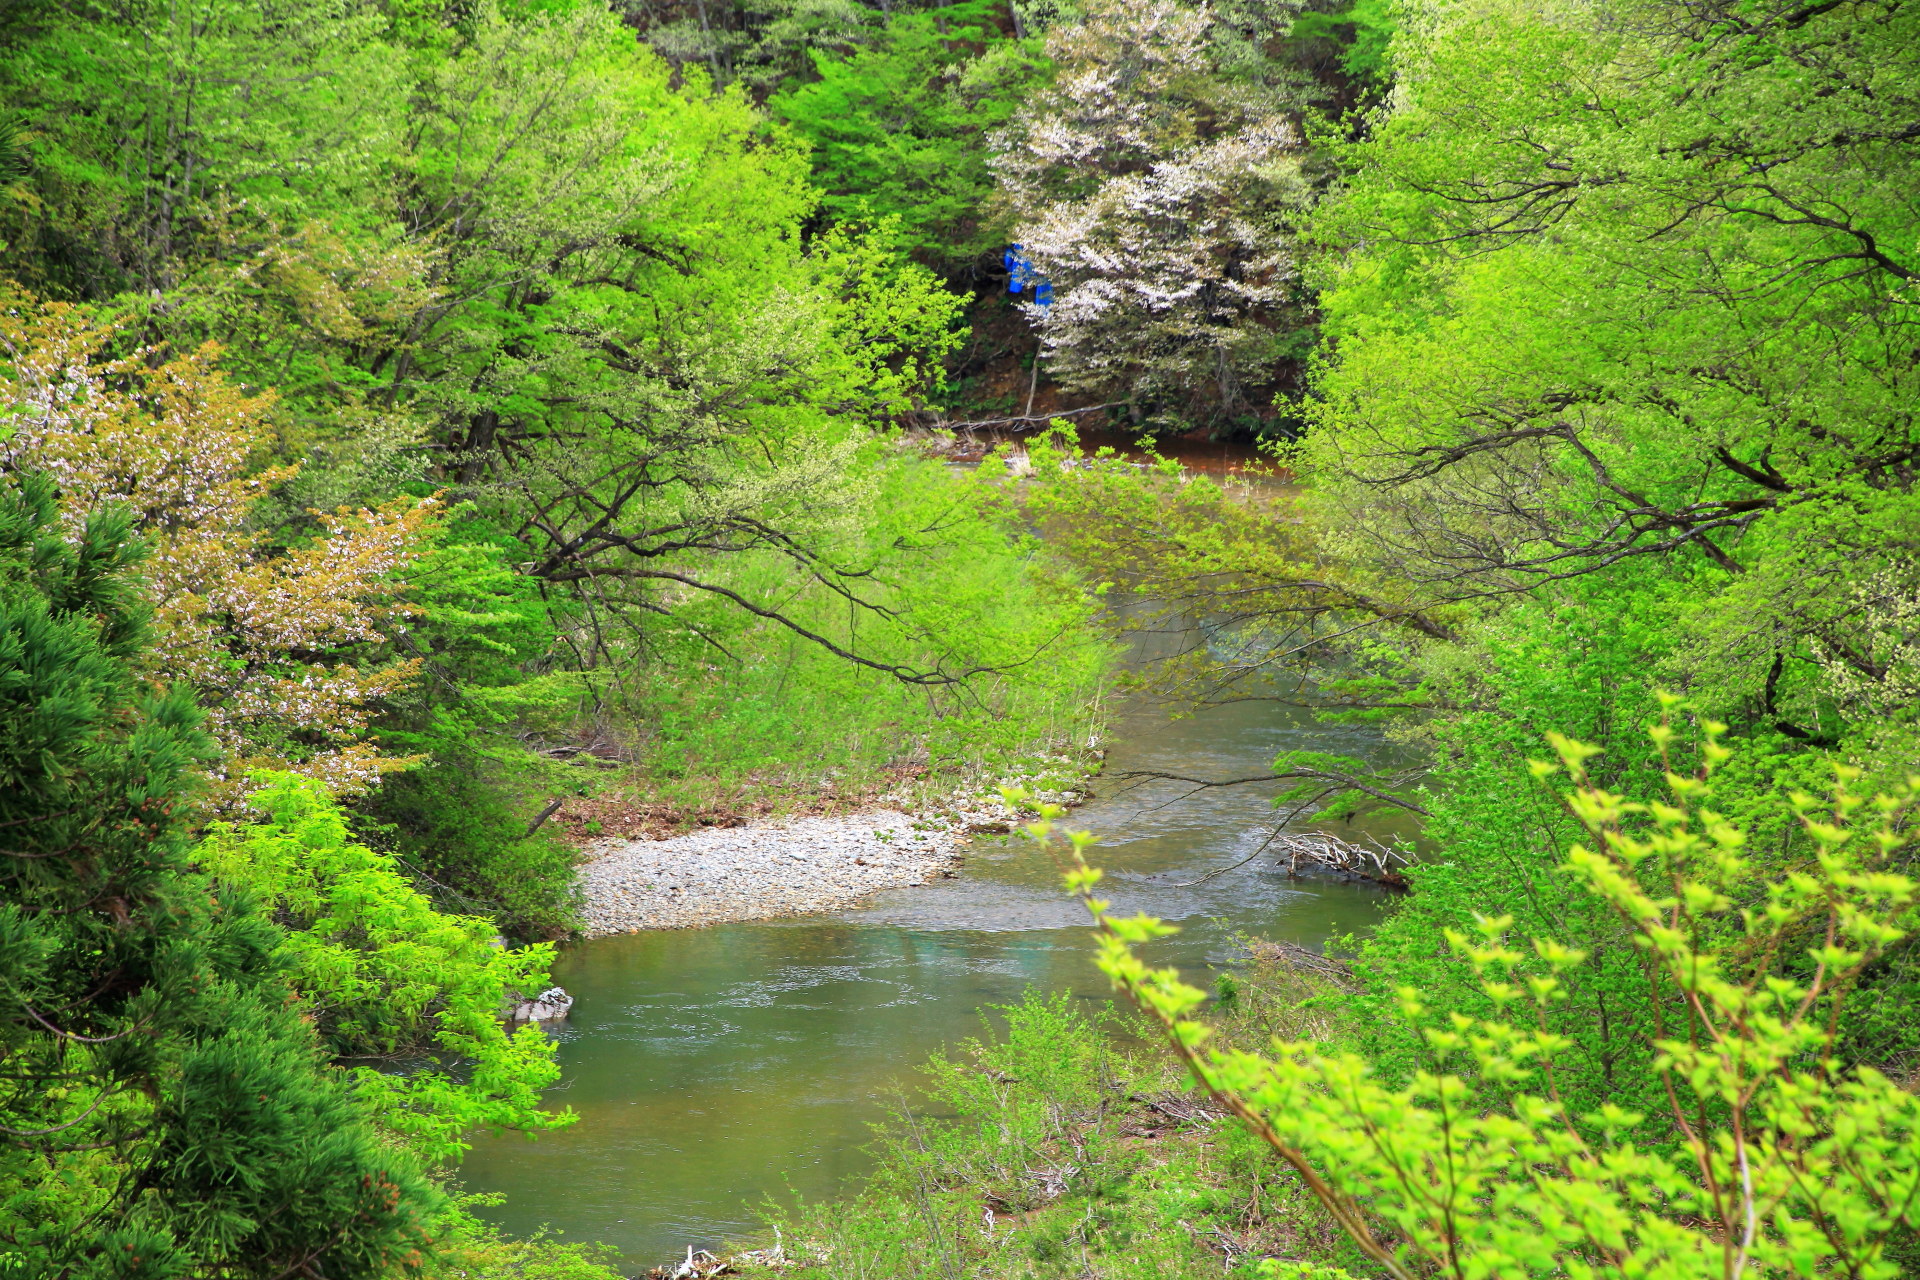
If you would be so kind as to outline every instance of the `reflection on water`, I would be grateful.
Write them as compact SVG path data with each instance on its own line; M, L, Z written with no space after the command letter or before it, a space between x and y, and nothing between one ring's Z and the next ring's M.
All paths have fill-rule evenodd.
M751 1229L754 1206L768 1197L831 1197L868 1166L861 1150L890 1086L907 1082L931 1051L979 1031L983 1013L1034 986L1106 999L1105 981L1092 969L1084 914L1061 894L1053 865L1020 842L977 841L961 879L884 893L863 909L804 920L602 938L568 949L554 975L576 998L571 1021L560 1033L564 1082L552 1098L581 1114L574 1128L533 1141L513 1135L481 1139L462 1170L470 1190L506 1192L508 1203L488 1214L520 1233L549 1222L571 1238L608 1241L634 1263L651 1264ZM1258 861L1187 888L1200 874L1239 862L1259 844L1273 818L1265 787L1214 789L1175 801L1186 788L1161 782L1130 789L1105 781L1101 795L1071 820L1102 836L1103 890L1123 913L1141 909L1185 923L1181 935L1155 944L1154 960L1199 968L1229 960L1235 932L1307 944L1370 927L1382 899L1368 887L1284 878ZM1274 704L1249 701L1175 720L1145 708L1115 727L1108 776L1140 767L1219 778L1262 772L1279 750L1309 748L1379 758L1382 745L1365 729L1330 729Z

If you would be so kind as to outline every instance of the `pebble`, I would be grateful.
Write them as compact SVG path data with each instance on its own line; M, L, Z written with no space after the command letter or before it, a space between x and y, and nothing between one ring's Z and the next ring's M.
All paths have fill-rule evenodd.
M584 895L585 935L591 937L653 929L683 928L839 910L856 905L880 890L918 885L955 872L970 832L1008 829L1010 816L997 799L977 807L917 817L895 809L879 809L851 815L765 821L734 828L708 828L662 840L609 838L589 844L578 874Z

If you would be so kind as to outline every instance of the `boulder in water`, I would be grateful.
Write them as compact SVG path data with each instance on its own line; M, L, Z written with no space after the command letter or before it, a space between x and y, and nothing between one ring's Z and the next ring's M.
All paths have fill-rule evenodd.
M557 986L548 989L535 998L517 1005L510 1015L511 1020L518 1022L543 1022L559 1020L567 1016L574 999L562 988Z

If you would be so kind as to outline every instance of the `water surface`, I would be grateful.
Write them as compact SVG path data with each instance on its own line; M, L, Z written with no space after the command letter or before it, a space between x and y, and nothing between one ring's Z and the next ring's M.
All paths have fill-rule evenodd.
M978 1032L992 1005L1015 1002L1029 986L1106 1000L1105 980L1093 970L1084 912L1060 893L1055 866L1022 841L975 841L961 878L882 894L866 907L830 916L598 939L565 950L554 976L577 1000L559 1039L564 1078L551 1100L581 1114L575 1127L531 1141L516 1135L482 1138L463 1167L469 1189L507 1194L489 1215L518 1233L549 1223L570 1238L610 1242L631 1263L649 1265L750 1232L764 1200L837 1195L870 1164L862 1150L892 1088L909 1083L930 1052ZM1161 706L1139 706L1116 725L1101 794L1070 820L1102 837L1103 890L1123 913L1142 909L1183 923L1181 935L1155 944L1154 960L1202 969L1231 961L1238 932L1319 947L1327 938L1370 928L1383 899L1367 886L1288 879L1260 860L1193 886L1195 878L1243 859L1271 829L1270 787L1215 788L1179 801L1185 788L1163 782L1128 788L1113 776L1140 767L1219 778L1261 772L1281 749L1312 749L1379 758L1386 750L1368 730L1329 728L1275 703L1243 702L1173 720Z

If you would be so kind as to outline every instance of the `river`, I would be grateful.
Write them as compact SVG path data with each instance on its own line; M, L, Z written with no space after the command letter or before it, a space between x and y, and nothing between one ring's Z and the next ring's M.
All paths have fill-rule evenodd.
M550 1099L579 1113L574 1127L533 1140L517 1135L483 1136L462 1168L469 1190L506 1194L487 1215L520 1234L548 1224L568 1238L609 1242L632 1265L652 1265L694 1247L714 1247L755 1228L755 1206L770 1198L834 1196L869 1167L863 1148L891 1088L914 1081L916 1067L935 1049L978 1033L994 1005L1017 1001L1029 985L1107 999L1105 981L1093 970L1083 913L1061 894L1052 863L1016 839L976 839L960 878L883 894L863 909L797 920L603 938L566 948L554 976L577 1000L558 1036L564 1077ZM1322 880L1291 880L1259 861L1192 887L1180 886L1251 853L1272 822L1267 790L1256 786L1207 790L1182 801L1170 783L1128 790L1114 775L1143 768L1225 778L1264 771L1279 750L1312 748L1379 759L1390 751L1370 729L1327 727L1277 703L1242 702L1175 719L1160 705L1136 703L1112 725L1105 779L1071 823L1099 834L1104 889L1122 911L1146 910L1184 924L1180 936L1155 944L1154 959L1200 970L1232 962L1237 932L1319 947L1329 937L1369 929L1384 902L1377 889Z

